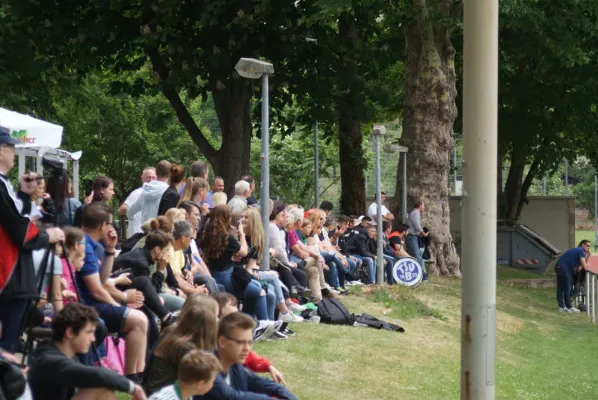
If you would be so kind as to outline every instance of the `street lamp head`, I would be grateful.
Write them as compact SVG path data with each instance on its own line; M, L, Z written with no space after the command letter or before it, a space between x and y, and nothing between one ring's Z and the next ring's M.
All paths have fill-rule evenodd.
M263 61L255 59L249 58L241 58L236 65L235 69L240 76L245 78L252 79L259 79L264 73L269 75L274 73L273 64Z
M386 129L384 125L379 124L375 124L373 128L372 136L384 136L386 133Z

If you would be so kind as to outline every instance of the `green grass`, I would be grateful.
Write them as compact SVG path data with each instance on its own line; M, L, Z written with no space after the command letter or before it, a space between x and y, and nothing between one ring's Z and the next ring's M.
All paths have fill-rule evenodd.
M576 246L581 240L588 240L592 243L592 247L595 243L595 235L594 231L582 231L578 230L576 233L575 238L575 242Z
M460 384L460 280L433 276L430 283L411 290L403 287L352 288L352 295L341 298L350 311L356 314L366 312L403 326L407 332L400 333L361 328L305 323L293 326L297 336L285 341L257 343L255 347L257 353L268 357L284 374L289 387L300 399L425 399L459 399ZM597 333L585 314L563 314L557 312L553 288L548 290L513 287L499 283L507 279L538 278L538 275L499 265L497 295L496 399L541 399L550 400L594 398L598 392L598 375L592 371L598 349Z

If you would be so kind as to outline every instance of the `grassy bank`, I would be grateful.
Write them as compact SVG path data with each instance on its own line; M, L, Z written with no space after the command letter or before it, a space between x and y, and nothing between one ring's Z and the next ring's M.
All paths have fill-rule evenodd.
M268 357L284 374L290 388L301 399L459 399L460 380L460 280L434 277L430 283L414 290L399 287L372 289L355 289L353 294L342 299L352 313L368 312L395 324L399 319L406 332L398 333L362 328L316 325L307 323L294 325L297 336L286 341L259 343L255 346L257 352ZM598 391L598 376L590 370L598 352L597 330L589 323L585 314L564 314L556 312L554 290L525 289L503 285L500 280L524 278L523 272L500 266L498 270L497 307L497 352L496 383L497 399L538 399L593 398Z

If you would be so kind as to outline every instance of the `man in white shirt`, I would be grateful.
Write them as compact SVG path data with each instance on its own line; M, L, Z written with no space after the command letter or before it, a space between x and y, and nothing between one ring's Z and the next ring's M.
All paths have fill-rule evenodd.
M150 182L156 179L156 171L154 167L148 167L143 170L143 172L141 176L142 186L132 191L123 204L119 207L118 212L119 215L124 216L127 214L128 207L135 203L143 191L143 184ZM127 238L129 238L136 233L142 232L142 214L140 209L129 222L127 229Z
M160 202L164 193L169 188L169 183L168 185L171 163L165 160L161 160L156 167L156 179L148 183L143 184L143 191L137 200L127 208L127 216L130 220L141 210L141 224L142 224L149 220L158 216Z
M388 210L384 204L386 200L386 196L385 192L381 192L381 215L383 221L390 221L394 220L394 215ZM372 220L376 221L377 215L377 204L378 203L374 202L369 206L367 214L372 218Z

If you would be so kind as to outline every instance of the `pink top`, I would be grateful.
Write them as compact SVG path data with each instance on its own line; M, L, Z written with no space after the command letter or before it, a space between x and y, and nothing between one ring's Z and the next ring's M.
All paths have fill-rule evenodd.
M69 272L69 268L66 259L62 258L61 257L62 267L62 277L66 280L67 284L65 290L68 290L77 295L77 293L75 285L72 279L71 273ZM73 300L70 300L64 299L63 304L65 305L71 302ZM72 273L74 277L75 272L74 269Z
M288 236L289 248L291 248L300 242L295 230L293 229L292 229L287 232Z

